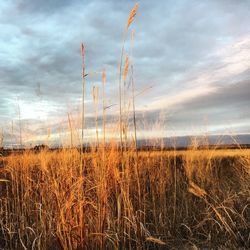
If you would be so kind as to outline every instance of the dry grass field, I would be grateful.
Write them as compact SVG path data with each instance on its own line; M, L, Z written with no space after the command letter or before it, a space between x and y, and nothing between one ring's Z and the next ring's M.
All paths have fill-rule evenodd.
M8 143L4 143L4 131L1 135L0 149L9 148L13 153L4 156L0 155L0 249L48 250L137 249L250 249L250 149L244 149L237 145L239 149L226 149L206 148L206 142L201 149L195 144L182 151L153 148L143 151L138 144L140 138L145 139L142 128L145 122L137 114L144 114L144 108L136 109L134 99L149 89L151 85L143 89L135 88L133 63L134 31L130 27L134 21L139 6L137 3L129 14L123 33L118 71L116 101L109 103L104 94L112 89L106 87L106 70L96 72L92 75L101 75L97 85L92 88L93 105L94 111L86 110L85 96L91 84L85 85L85 78L92 73L85 71L85 44L81 43L81 69L82 87L81 106L75 123L75 117L68 112L68 130L64 137L70 136L70 141L67 145L56 141L62 147L56 150L49 149L50 133L43 132L38 142L30 135L31 140L25 140L24 127L26 118L20 115L26 111L18 104L18 115L8 134ZM157 108L148 109L154 118L164 107L158 99L154 98ZM31 143L43 143L49 146L35 150L23 149ZM47 112L56 115L54 128L60 128L61 121L56 121L57 111L56 106ZM178 34L176 44L184 40L185 50L189 49L182 34ZM233 99L229 94L230 105L228 109L235 114ZM239 120L238 124L247 131L250 125ZM196 90L190 89L187 93L187 106L191 95ZM152 139L162 138L157 128L152 130L158 137ZM167 90L171 93L172 81L168 88L164 88L159 94ZM176 57L181 72L186 70ZM66 92L76 87L67 83ZM208 95L201 85L201 97ZM100 43L105 41L105 36L97 36ZM86 151L83 146L93 143L92 147ZM94 131L92 136L88 136L87 132L89 128ZM225 68L222 73L227 75L231 68ZM246 113L237 112L237 117L243 117ZM63 94L59 102L66 102L66 98ZM53 128L52 136L60 133ZM33 131L47 131L47 127ZM117 111L108 109L117 105ZM159 41L165 45L169 46L167 41ZM226 58L226 65L233 64ZM170 59L170 52L168 56L162 63ZM38 67L46 68L44 62ZM232 75L236 80L242 76ZM154 69L145 67L145 70L154 71ZM221 75L216 71L211 76ZM200 77L209 81L211 77L205 77ZM196 54L190 50L190 57ZM43 58L40 51L37 58ZM71 43L67 39L67 49ZM188 119L192 119L193 109ZM140 36L146 41L143 32ZM173 100L170 95L170 108ZM30 75L32 81L37 77ZM194 25L188 18L187 23ZM38 75L43 75L38 71L34 71ZM120 18L120 11L115 14ZM159 28L154 33L162 32ZM64 74L58 82L65 78ZM75 100L80 97L71 96ZM222 83L217 78L216 83ZM92 121L92 126L86 121ZM156 56L152 53L153 61ZM178 74L176 79L182 78ZM147 101L148 106L153 104ZM96 27L102 22L98 21ZM194 40L192 32L190 37ZM64 53L62 49L58 54ZM227 82L230 75L225 78ZM232 54L239 61L236 55ZM202 24L203 20L197 26Z
M59 151L43 151L36 153L27 150L22 154L12 154L1 159L0 180L0 249L7 249L189 249L249 249L250 242L250 150L201 150L191 149L184 151L153 151L136 153L132 148L121 155L119 150L114 145L105 149L101 148L84 154L81 165L80 153L74 149L63 149Z

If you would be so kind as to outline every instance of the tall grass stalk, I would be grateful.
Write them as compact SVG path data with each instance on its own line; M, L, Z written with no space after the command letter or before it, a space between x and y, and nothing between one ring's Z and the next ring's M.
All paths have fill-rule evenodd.
M12 119L11 124L11 138L12 152L14 148L14 123Z
M103 124L103 152L105 151L106 139L106 126L105 122L106 124L105 109L105 92L106 76L106 72L107 71L103 70L102 75L102 108Z
M123 110L123 123L124 141L124 148L126 152L127 144L127 139L128 121L127 116L128 112L127 105L127 78L129 66L129 58L128 53L126 56L124 68L123 77L124 82L123 91L124 89L123 97L124 101Z
M73 148L73 133L72 124L69 112L67 113L68 117L68 123L70 134L70 148Z
M95 117L95 122L96 138L96 150L98 150L99 146L99 141L98 124L98 109L99 93L99 87L93 85L92 90L92 94L94 107Z
M4 132L2 127L0 135L0 149L4 147Z
M133 116L134 133L134 138L136 154L138 153L137 148L137 131L136 120L135 103L135 92L134 75L133 58L134 41L134 30L132 30L131 35L131 61L131 77L132 93L132 100Z
M82 65L82 112L81 129L81 155L83 152L83 147L85 142L84 141L84 132L85 120L85 116L84 112L85 112L84 108L85 96L85 72L84 55L85 49L83 43L81 43L81 49Z
M21 112L19 100L17 102L18 115L19 125L19 147L22 148L22 143L23 145L22 138L22 131L21 116Z
M122 98L121 94L122 90L121 90L122 72L123 60L124 48L128 30L130 26L134 20L135 15L136 15L139 4L137 3L131 11L129 16L127 22L123 35L122 45L121 50L120 56L119 71L118 91L119 111L119 119L120 137L120 144L121 154L123 154L123 133L122 114Z

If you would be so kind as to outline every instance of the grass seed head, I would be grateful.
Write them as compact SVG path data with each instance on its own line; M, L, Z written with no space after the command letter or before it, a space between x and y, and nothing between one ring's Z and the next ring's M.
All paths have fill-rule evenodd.
M136 4L132 10L131 11L128 19L127 26L127 30L131 24L132 23L137 12L137 10L139 6L139 5L137 2Z
M190 181L188 191L198 197L203 198L207 195L206 191L201 188L194 183L195 182Z
M127 74L128 74L129 62L129 58L127 54L126 56L124 70L124 82L126 82Z
M106 72L107 71L103 70L102 75L102 81L104 85L106 82Z
M82 42L81 44L81 53L83 59L84 57L84 46Z
M159 245L166 245L166 243L159 239L151 236L150 237L146 237L146 241L149 241Z

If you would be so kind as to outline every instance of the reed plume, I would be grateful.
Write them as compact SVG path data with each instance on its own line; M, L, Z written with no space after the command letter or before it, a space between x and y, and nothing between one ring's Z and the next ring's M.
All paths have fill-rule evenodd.
M126 56L124 70L124 83L126 83L127 76L128 72L129 64L129 60L128 53Z
M136 17L137 10L139 6L139 5L137 2L136 4L132 10L131 10L128 20L126 29L128 29L132 22L133 22L135 15Z
M198 197L203 198L207 195L206 191L201 188L194 183L195 182L190 181L189 184L188 191Z

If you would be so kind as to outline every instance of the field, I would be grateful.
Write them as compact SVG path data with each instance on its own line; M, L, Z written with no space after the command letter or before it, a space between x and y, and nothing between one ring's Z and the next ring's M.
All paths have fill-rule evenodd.
M238 24L238 20L249 20L244 15L246 6L233 23L232 14L238 10L230 5L231 15L226 8L212 3L211 14L206 17L207 7L189 2L183 7L179 3L171 9L152 2L143 4L145 21L137 26L146 29L138 33L138 45L134 46L136 33L132 28L139 6L137 2L132 9L123 30L121 44L116 45L118 40L117 30L113 24L123 19L121 3L113 1L97 1L98 8L94 11L95 3L84 3L80 12L80 1L75 1L75 13L70 5L66 16L67 6L59 7L43 16L41 11L57 5L61 1L47 1L45 8L34 7L30 0L31 11L20 16L20 20L28 20L26 25L19 27L19 18L13 29L8 24L3 41L10 44L2 47L7 50L0 53L6 56L3 69L0 68L1 78L6 90L1 96L0 115L1 128L0 137L0 250L22 249L26 250L139 249L250 249L250 147L247 141L249 137L249 61L248 55L250 40L248 32L244 38L243 26ZM6 15L7 24L27 7L25 3L18 3L14 11ZM186 143L182 151L176 143L175 133ZM116 68L113 56L119 51L118 72L108 72ZM76 52L75 46L81 37L87 41L80 43L80 51ZM113 15L104 9L112 2ZM219 137L230 137L230 143L224 143ZM237 133L246 140L242 142L237 140ZM226 13L223 19L219 12L220 8ZM147 93L153 86L159 89ZM213 141L208 142L210 130ZM134 72L134 65L138 66L138 73ZM214 24L221 19L222 26ZM170 144L173 140L173 147L166 149ZM98 63L100 58L108 61ZM218 29L223 35L216 35ZM40 12L32 16L36 9ZM224 31L223 25L230 27ZM160 15L161 9L167 12ZM116 52L108 51L112 47ZM157 12L151 11L156 6Z
M21 154L13 154L1 158L0 179L0 249L7 249L189 249L249 249L250 243L250 149L226 150L199 150L192 148L182 151L145 151L136 153L132 148L122 153L114 145L104 149L100 147L96 152L95 148L81 157L79 151L75 149L63 149L56 151L43 150L39 152L27 151Z

